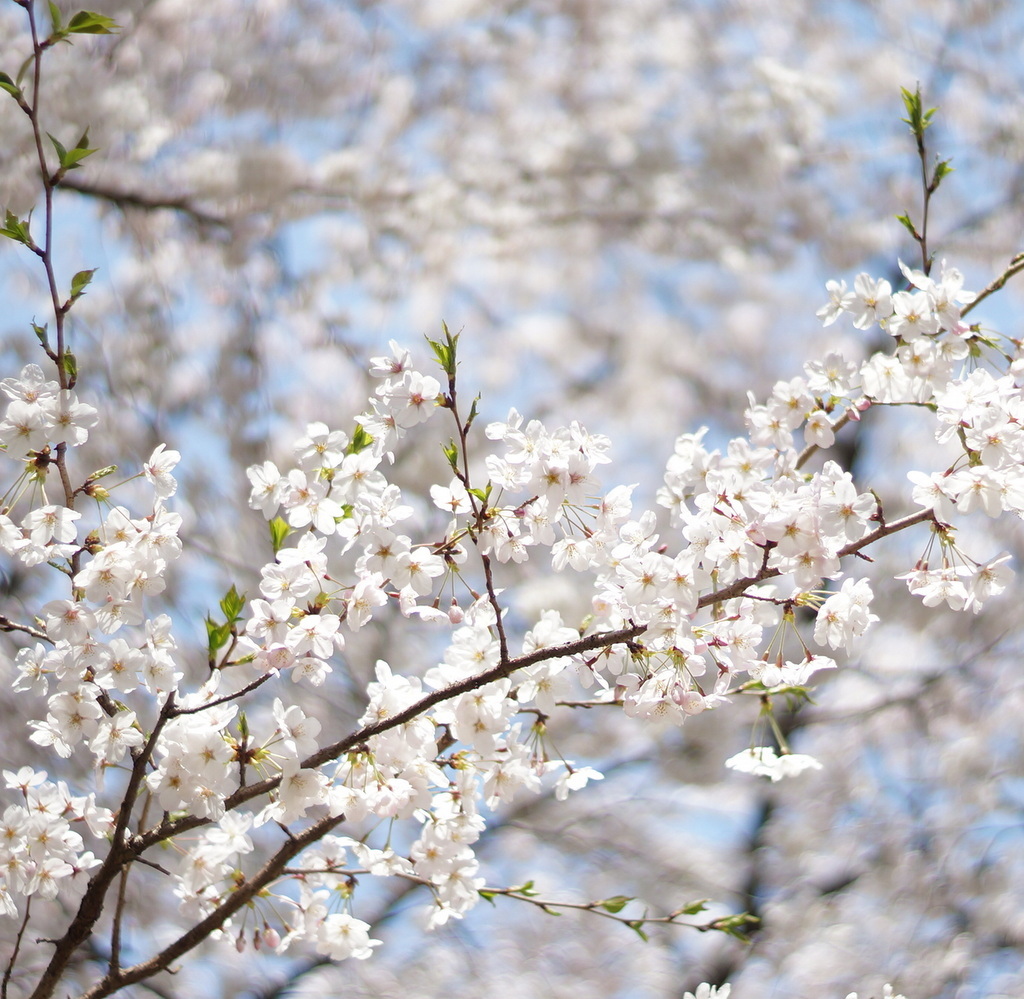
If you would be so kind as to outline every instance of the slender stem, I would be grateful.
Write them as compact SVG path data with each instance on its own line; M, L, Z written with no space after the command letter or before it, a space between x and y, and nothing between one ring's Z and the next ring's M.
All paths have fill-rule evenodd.
M607 908L611 900L604 900L581 903L547 900L524 893L522 889L510 888L485 888L480 891L485 896L501 896L525 902L539 908L548 914L557 914L557 910L567 910L587 912L623 924L634 930L639 929L646 925L679 925L702 932L707 932L723 929L728 921L720 919L701 924L681 922L684 911L676 911L664 916L650 916L634 917L624 916ZM729 921L734 928L744 915L750 923L759 922L758 918L745 913L740 916L729 917Z
M4 615L0 615L0 631L10 632L15 631L22 632L38 639L53 644L53 640L43 631L32 626L14 622Z
M917 152L920 164L923 198L922 219L920 232L917 236L922 258L922 268L925 275L929 274L931 266L927 245L930 200L934 189L928 178L927 157L923 130L916 135Z
M47 45L39 40L34 8L34 4L28 2L25 6L29 22L33 48L33 91L28 110L44 196L44 239L41 247L34 247L43 264L53 311L56 337L56 353L46 345L47 354L55 364L60 387L63 391L69 387L69 376L64 364L65 352L65 318L67 306L61 302L53 264L53 197L54 183L48 169L39 113L41 94L41 76L42 56ZM57 446L54 461L57 467L64 493L64 506L74 510L75 492L66 469L66 444L62 442ZM77 552L73 560L73 567L76 572L82 555Z
M54 314L57 343L56 359L61 389L67 388L67 375L61 362L64 351L64 311L61 303L52 261L53 231L53 185L46 159L42 131L39 121L42 55L45 48L39 39L33 3L28 3L25 8L28 16L33 47L33 91L29 115L32 127L34 142L44 194L44 238L40 255L44 265Z
M468 460L468 427L462 420L458 411L458 407L455 366L448 375L448 404L454 418L459 436L459 446L462 469L456 472L467 492L471 487ZM483 568L488 599L495 613L495 627L499 642L500 657L502 662L508 662L508 641L504 626L502 608L499 602L493 576L492 562L488 554L480 554ZM471 535L474 545L479 546L479 530L487 516L485 506L470 491L469 498L476 521L477 529Z
M976 295L975 300L961 308L961 316L966 315L987 298L1002 288L1010 278L1024 271L1024 252L1015 255L1011 260L1007 268L984 289Z
M121 935L123 917L126 899L128 877L131 869L131 865L125 865L120 872L118 890L115 911L112 923L111 934L111 949L109 963L110 974L116 976L120 967Z
M15 946L4 972L3 978L0 984L0 999L7 999L9 983L19 954L21 945L30 917L33 897L28 895L24 916L15 939Z
M267 672L237 691L214 699L195 707L187 708L174 708L170 717L177 717L199 713L222 704L231 702L257 689L275 676L274 672Z

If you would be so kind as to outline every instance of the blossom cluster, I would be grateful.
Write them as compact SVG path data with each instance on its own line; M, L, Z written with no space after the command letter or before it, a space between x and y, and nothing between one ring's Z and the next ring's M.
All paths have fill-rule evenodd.
M954 270L937 282L910 271L913 304L862 276L853 297L836 284L824 319L852 311L858 328L877 320L898 339L896 355L877 355L858 367L831 353L748 409L749 436L713 448L707 430L678 437L656 500L669 516L635 507L632 484L603 488L597 473L610 462L610 441L576 423L552 429L515 411L486 427L489 453L469 456L471 420L462 422L454 391L456 337L436 349L450 386L413 368L410 354L399 346L371 363L375 392L351 434L313 422L294 446L295 467L282 471L271 460L250 468L250 506L272 522L276 556L260 570L259 595L231 606L226 634L211 644L208 680L185 689L169 617L148 610L180 550L180 517L168 509L178 454L158 447L141 471L153 495L150 513L140 518L87 483L108 508L86 539L78 541L79 512L45 503L4 527L7 553L66 566L74 594L43 606L39 641L17 653L18 687L46 697L46 717L31 721L32 740L66 758L86 746L99 774L131 766L140 776L139 789L164 816L161 826L136 830L138 844L173 838L179 821L203 831L189 842L177 836L181 859L172 874L183 914L195 920L222 911L221 930L229 931L240 871L267 826L325 821L324 834L299 857L290 875L299 888L274 891L281 931L264 921L259 944L284 949L303 939L329 958L368 958L378 943L353 912L353 888L360 875L402 877L428 887L432 927L463 917L486 885L474 849L491 813L527 792L564 797L603 775L560 755L545 738L548 719L580 703L618 705L629 718L672 725L730 702L736 693L802 693L817 672L838 665L823 649L850 651L875 620L868 580L845 577L849 557L890 532L879 499L827 456L809 471L810 458L832 446L842 424L877 404L913 401L935 407L940 440L961 440L967 460L917 483L913 499L925 509L902 525L929 522L944 551L957 552L950 522L955 512L1024 510L1018 491L1021 400L1014 374L951 376L971 332L956 309L970 300ZM67 817L109 834L110 813L31 770L7 776L27 802L7 809L0 900L13 913L15 894L52 896L94 862ZM323 685L354 632L393 610L448 631L440 659L419 674L401 675L379 660L355 734L325 745L319 721L282 696L288 684ZM527 560L585 579L591 612L579 623L543 610L512 649L497 575ZM451 477L428 488L433 520L385 474L406 434L440 412L455 420L460 442L448 450ZM1005 557L944 571L946 603L975 608L1006 585ZM820 765L782 745L751 747L726 761L732 769L777 780ZM3 386L19 409L58 397L32 366ZM408 824L403 848L328 831L340 822L367 829L379 820ZM22 449L37 474L56 423L42 437L10 437L8 453ZM266 683L276 692L271 712L249 718L239 706ZM814 610L813 651L795 627L798 607ZM910 585L933 603L931 570L919 563ZM908 342L910 308L934 317ZM90 412L65 399L83 428Z
M964 323L964 312L972 307L977 296L963 289L963 275L943 262L938 279L900 263L909 289L893 293L889 282L859 274L850 293L843 282L828 282L829 303L817 313L827 326L844 313L852 314L856 328L865 329L876 323L898 342L894 354L877 353L861 367L858 381L848 379L839 394L848 396L858 385L865 395L857 410L874 403L916 404L932 408L936 415L935 438L940 445L959 445L948 467L936 472L910 471L913 501L932 515L941 554L938 566L925 557L905 576L910 592L921 597L927 607L945 602L951 609L979 611L986 600L1002 592L1012 577L1007 553L980 562L959 549L952 526L956 516L981 511L994 518L1005 512L1024 517L1024 435L1019 431L1024 411L1024 362L1015 344L1013 354L998 356L994 339L978 326ZM985 351L1005 364L1005 374L964 363L962 374L956 367Z
M17 771L3 770L5 788L21 793L21 802L7 805L0 819L0 913L14 917L18 912L13 895L37 896L42 899L79 897L83 893L91 869L101 862L92 851L86 850L82 835L70 823L84 825L100 844L113 830L113 816L109 810L97 805L95 792L81 797L73 795L64 781L48 781L47 774L22 766Z

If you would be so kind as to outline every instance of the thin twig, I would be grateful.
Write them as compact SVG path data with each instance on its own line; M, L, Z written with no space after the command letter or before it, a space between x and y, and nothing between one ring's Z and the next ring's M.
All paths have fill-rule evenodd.
M479 890L484 899L493 896L501 896L529 903L548 914L557 914L557 909L586 912L620 923L635 931L640 930L646 925L673 925L682 926L702 932L722 931L729 925L738 930L740 923L757 923L759 919L746 913L716 919L700 924L682 922L682 917L689 914L682 909L670 913L664 916L649 916L629 917L612 910L617 906L623 907L626 903L636 900L620 898L579 903L557 901L539 898L525 892L523 888L487 888Z
M24 916L15 939L15 946L5 970L0 988L0 999L8 999L8 988L19 953L22 941L29 921L33 896L29 895L27 898Z
M1024 252L1014 255L1005 270L984 289L976 295L973 301L964 306L961 310L961 316L966 315L984 300L1004 287L1009 279L1024 270Z
M13 621L4 615L0 615L0 631L8 632L19 631L41 640L53 644L52 639L43 631L32 626L19 623Z

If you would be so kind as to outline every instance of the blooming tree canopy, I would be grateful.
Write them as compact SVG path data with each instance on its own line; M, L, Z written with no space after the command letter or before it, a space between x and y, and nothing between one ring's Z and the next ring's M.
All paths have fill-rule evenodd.
M930 223L952 166L931 149L935 113L918 87L902 89L904 120L920 178L902 222L904 257L866 271L846 266L875 248L862 228L852 251L827 238L827 209L787 182L827 147L827 95L772 57L755 60L756 83L721 78L718 106L694 110L679 137L639 134L682 101L665 79L701 63L698 48L715 23L651 0L620 21L611 2L587 12L511 10L499 24L472 4L392 5L408 36L352 5L262 3L200 14L187 3L74 12L13 0L3 45L5 237L42 298L7 352L0 440L7 468L0 540L11 597L0 611L11 686L0 842L2 996L165 994L180 974L273 995L346 961L379 990L408 940L380 929L409 900L426 931L442 937L517 902L536 925L562 911L633 933L668 961L678 937L714 940L687 953L695 999L756 995L760 963L869 990L893 973L843 918L831 925L878 983L817 970L814 937L794 930L809 885L817 905L861 878L865 911L875 891L865 858L813 845L809 874L774 888L760 852L807 854L801 821L845 844L872 754L887 709L940 696L946 677L912 669L874 698L848 668L881 630L894 645L900 616L945 611L994 645L1024 502L1024 363L1020 339L982 317L1024 261L1007 250L1002 212L971 224L1004 259L971 291L950 245L937 258ZM670 360L663 316L630 347L622 316L593 343L594 316L552 319L553 273L586 288L610 258L587 251L629 238L655 255L691 260L707 252L756 285L761 254L795 255L820 240L837 272L800 315L818 320L809 356L779 350L789 368L748 382L734 338L704 355ZM622 772L647 885L567 896L520 872L522 857L487 853L506 830L529 829L542 873L561 817L575 831L581 804ZM366 352L350 336L321 337L310 316L388 302L393 279L416 261L409 302L439 306L426 275L451 278L478 320L507 258L536 252L500 309L529 309L490 343L433 319L423 348L410 336ZM698 747L689 783L722 781L723 795L754 795L761 813L746 840L747 887L718 898L730 852L663 842L642 821L671 779L673 760L646 760L653 746ZM972 951L999 952L1021 929L993 884L1009 861L990 843L983 864L963 867L930 943L947 952L941 987L990 989L965 971ZM342 119L353 132L328 152L317 135L229 141L275 75L239 67L282 40L296 45L275 70L309 88L311 104L293 123ZM996 739L983 755L967 725L942 762L970 790L938 833L890 865L905 884L948 842L972 843L991 808L970 768L987 757L1010 769L1020 746ZM629 449L650 440L648 424L696 407L667 405L668 377L608 422L601 408L637 374L661 365L720 411L676 439L651 489ZM73 192L124 212L113 240L153 250L102 285L88 252L63 235ZM520 335L550 364L566 397L553 404L488 362ZM275 239L330 208L338 218L293 254L302 276L270 264ZM578 31L579 83L559 94L546 66L567 22ZM920 442L902 475L869 460L868 427ZM463 974L435 953L409 962L439 993ZM233 316L211 322L175 283L194 266L205 297ZM363 56L331 69L336 89L313 86L333 45ZM388 79L362 84L379 44L388 52ZM622 268L622 310L648 260ZM213 137L202 149L183 144L184 129L202 124ZM255 419L260 388L290 404ZM421 45L439 34L461 41L454 57ZM310 412L333 377L345 401ZM791 933L797 971L770 949ZM466 232L487 252L450 259ZM539 122L549 138L505 156ZM892 764L886 776L897 795L912 772ZM965 666L961 701L984 700ZM874 598L889 577L911 598ZM275 313L262 302L269 293L302 307ZM530 243L564 225L566 244ZM970 911L985 890L999 902L982 914ZM199 641L192 611L212 604ZM504 404L476 395L475 372ZM777 143L762 134L766 121L785 125ZM674 862L687 873L671 886L662 873ZM639 44L656 25L660 39L648 55Z

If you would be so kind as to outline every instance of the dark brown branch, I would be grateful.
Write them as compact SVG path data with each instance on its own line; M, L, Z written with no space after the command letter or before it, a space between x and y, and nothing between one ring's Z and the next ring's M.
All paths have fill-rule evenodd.
M56 941L55 951L30 999L48 999L53 993L73 953L89 936L103 911L108 890L124 865L133 859L133 853L139 852L134 840L128 836L128 827L148 763L160 734L173 709L174 696L170 694L144 748L134 757L133 769L122 801L107 857L90 880L75 916L63 937Z
M171 964L205 940L210 934L221 927L228 918L245 906L282 873L289 861L309 845L318 841L344 820L344 815L324 817L299 834L290 836L277 852L259 871L233 891L228 898L209 915L168 946L148 960L116 973L112 970L103 980L82 995L82 999L100 999L169 968Z
M148 211L170 210L183 215L200 225L222 228L229 228L233 222L230 218L213 214L197 207L188 196L170 197L156 197L142 192L120 189L97 182L90 182L69 175L62 180L61 188L86 196L109 202L122 210L137 209Z
M595 634L561 645L538 649L425 695L404 710L360 729L302 761L301 766L306 769L315 769L375 736L414 720L435 705L493 682L506 678L521 669L551 659L580 654L635 639L646 630L646 625L634 625L628 628ZM174 835L209 824L209 819L190 816L176 821L167 821L134 839L132 848L139 852ZM270 778L240 789L225 800L225 809L230 810L251 799L274 790L280 783L280 778Z

